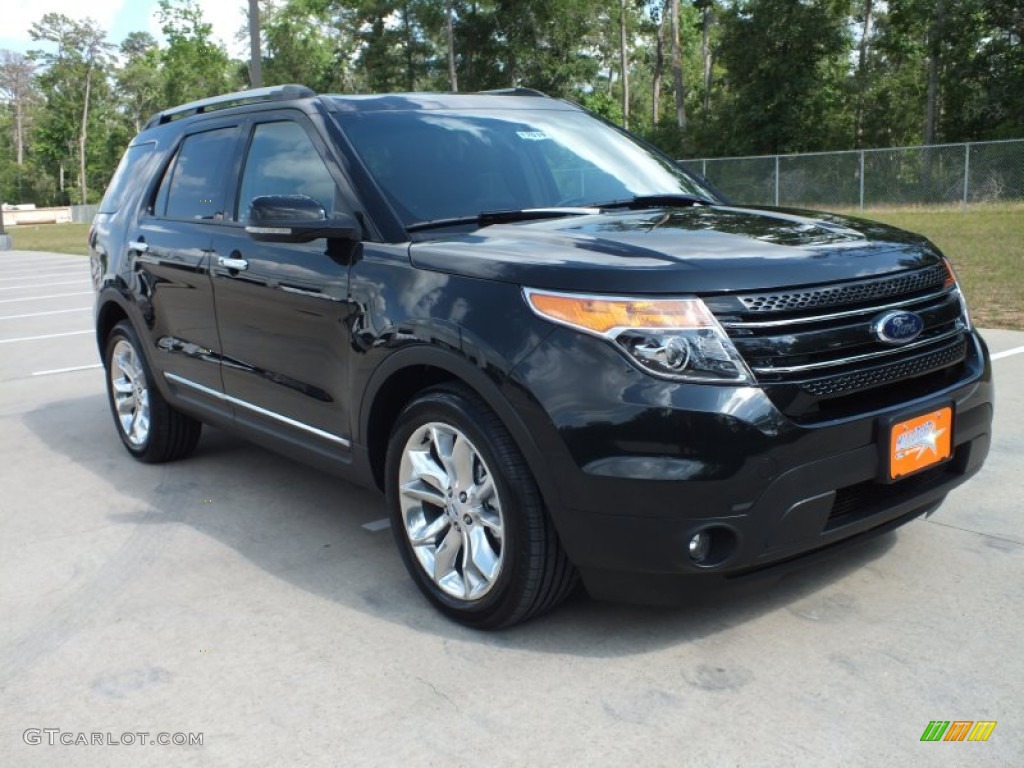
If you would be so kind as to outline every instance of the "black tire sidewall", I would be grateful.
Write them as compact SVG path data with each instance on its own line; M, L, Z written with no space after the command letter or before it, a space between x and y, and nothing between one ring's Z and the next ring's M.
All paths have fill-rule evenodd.
M389 445L385 470L386 498L393 534L404 563L419 588L443 613L467 624L487 624L490 618L513 611L521 598L519 594L525 575L521 572L527 565L523 550L528 541L527 517L540 502L535 486L523 488L526 483L533 484L533 477L509 477L508 468L497 454L487 424L487 414L480 412L480 406L455 392L438 390L425 393L411 403L397 420ZM405 530L398 489L398 479L403 449L412 433L424 423L439 422L451 425L465 434L484 460L492 475L501 504L503 520L502 567L497 583L485 597L471 602L457 599L442 591L425 572L417 559Z

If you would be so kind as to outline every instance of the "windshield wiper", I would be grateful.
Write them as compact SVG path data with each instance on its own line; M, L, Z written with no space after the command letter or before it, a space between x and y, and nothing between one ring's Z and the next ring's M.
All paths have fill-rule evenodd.
M637 210L660 207L676 207L698 205L714 205L715 201L699 196L680 193L668 193L664 194L637 195L631 198L610 201L594 204L594 207L601 209L625 208Z
M464 225L475 224L482 226L494 224L564 217L569 216L588 215L600 213L599 207L554 207L511 210L484 211L475 215L444 218L416 222L406 226L406 230L410 232Z

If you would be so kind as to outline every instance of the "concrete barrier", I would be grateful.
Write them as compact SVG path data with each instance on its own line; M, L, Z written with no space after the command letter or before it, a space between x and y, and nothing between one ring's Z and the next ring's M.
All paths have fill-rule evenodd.
M5 226L12 227L20 225L62 223L72 223L71 207L63 207L16 209L4 209L4 220Z

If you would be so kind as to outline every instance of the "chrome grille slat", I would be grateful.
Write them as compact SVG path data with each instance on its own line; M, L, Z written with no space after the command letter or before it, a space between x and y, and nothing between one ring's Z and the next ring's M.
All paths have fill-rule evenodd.
M952 330L925 340L904 345L900 347L881 349L864 354L803 365L782 367L755 367L751 369L755 374L781 374L802 373L829 368L839 367L890 356L903 354L956 337L962 333L963 329L959 325Z
M764 365L776 368L809 361L802 359L808 356L844 358L878 347L878 338L872 331L873 317L846 319L829 323L827 328L811 325L801 325L752 334L733 334L734 342L749 364L755 368ZM960 318L962 309L957 296L947 295L929 305L914 308L925 324L919 341L934 337L953 328L953 324Z

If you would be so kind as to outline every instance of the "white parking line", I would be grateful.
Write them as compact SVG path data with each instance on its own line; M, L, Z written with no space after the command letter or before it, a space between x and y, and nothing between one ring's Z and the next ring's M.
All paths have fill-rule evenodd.
M44 274L34 274L17 277L7 278L0 278L0 282L6 283L20 281L56 278L71 277L76 277L79 279L85 279L89 277L89 273L86 271L79 273L64 271Z
M43 296L24 297L22 298L0 300L0 304L3 304L16 302L38 300L42 300L58 298L74 296L91 295L94 291L88 291L84 292L79 292L58 294Z
M31 267L36 265L45 266L49 266L61 264L89 263L88 257L52 257L54 258L34 259L11 261L0 259L0 270L4 267Z
M0 278L5 283L11 283L24 282L28 280L47 280L53 278L88 278L90 273L88 269L76 269L64 269L42 272L18 272L14 275L9 272L0 272L0 274L5 274L4 278Z
M78 256L58 255L58 256L39 258L17 259L5 259L0 256L0 268L5 266L18 267L23 267L37 265L43 265L59 263L88 263L90 259L86 256Z
M378 532L390 528L390 521L387 519L382 519L361 525L363 528L371 532Z
M991 355L991 359L994 361L1014 355L1024 353L1024 345L1019 347L1013 348Z
M73 309L55 309L49 312L30 312L27 314L8 314L0 315L0 319L22 319L26 317L42 317L48 314L68 314L68 312L87 312L93 307L89 306L80 306Z
M39 340L78 335L91 334L96 332L92 329L77 331L70 332L26 337L22 337L10 339L0 339L0 344Z
M31 376L42 376L51 375L101 368L102 364L93 364L88 365L65 368L33 372Z
M60 285L85 284L91 282L89 276L85 276L76 280L44 283L35 283L27 285L17 286L0 286L0 291L7 290L21 290L35 288L47 288Z
M49 277L70 276L78 274L90 275L90 269L87 267L70 267L62 269L55 268L44 271L35 270L13 271L12 272L0 270L0 275L4 275L1 279L5 282L10 282L20 280L26 280L40 277L45 278Z

